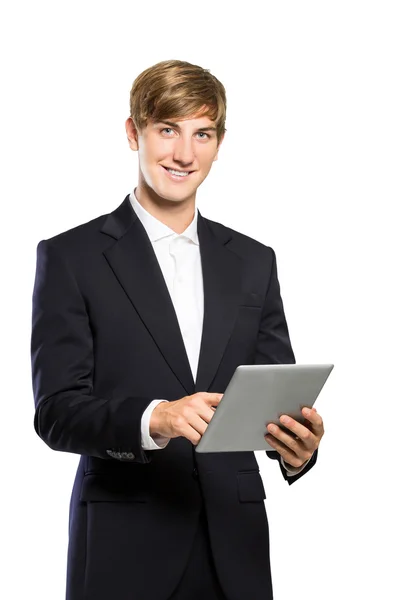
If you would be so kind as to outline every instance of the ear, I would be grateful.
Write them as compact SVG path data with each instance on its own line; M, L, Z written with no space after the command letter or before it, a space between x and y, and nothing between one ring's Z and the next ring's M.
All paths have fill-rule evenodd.
M125 125L126 131L130 149L136 151L138 150L138 135L133 121L131 117L130 117L126 120Z
M225 131L222 136L218 146L217 149L215 156L213 160L214 161L216 161L218 159L218 155L219 151L220 148L225 136Z

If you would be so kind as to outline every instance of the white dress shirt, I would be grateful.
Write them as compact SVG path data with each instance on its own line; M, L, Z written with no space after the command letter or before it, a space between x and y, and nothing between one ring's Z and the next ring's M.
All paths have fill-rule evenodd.
M178 234L146 211L136 198L134 190L129 197L133 209L142 223L151 242L162 272L174 306L194 380L196 379L200 349L204 310L204 296L202 270L197 229L197 207L195 207L193 220L182 234ZM150 420L152 412L159 403L168 400L154 399L143 413L141 424L141 444L143 449L148 450L163 449L171 439L158 435L150 437ZM303 469L306 464L298 468L291 467L287 468L282 458L283 464L289 474L296 474Z

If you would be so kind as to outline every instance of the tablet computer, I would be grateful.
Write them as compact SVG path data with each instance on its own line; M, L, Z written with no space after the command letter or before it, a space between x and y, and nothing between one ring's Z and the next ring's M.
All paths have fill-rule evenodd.
M205 432L194 450L199 453L215 452L273 450L264 437L268 432L267 425L272 422L283 427L278 418L285 413L303 424L305 420L301 412L302 407L312 407L334 366L333 364L310 364L306 365L297 364L241 365L237 367Z

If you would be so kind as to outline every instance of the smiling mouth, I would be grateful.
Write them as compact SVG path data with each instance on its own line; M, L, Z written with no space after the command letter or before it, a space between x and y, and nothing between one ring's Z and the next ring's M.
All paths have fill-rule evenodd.
M163 165L161 165L164 169L169 170L169 169L171 170L178 171L178 172L191 174L195 170L189 170L189 171L177 169L175 168L170 168Z

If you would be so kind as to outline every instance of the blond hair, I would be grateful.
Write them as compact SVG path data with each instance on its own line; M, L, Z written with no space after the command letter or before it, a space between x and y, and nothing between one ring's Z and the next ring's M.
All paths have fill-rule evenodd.
M224 86L209 70L184 61L174 60L166 60L158 63L146 69L134 80L130 94L130 115L137 130L141 130L147 125L149 120L160 121L173 118L180 119L202 116L207 116L214 122L217 129L217 145L225 133L226 103L226 95Z

